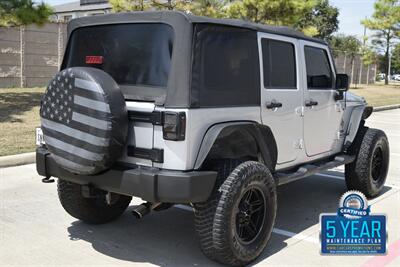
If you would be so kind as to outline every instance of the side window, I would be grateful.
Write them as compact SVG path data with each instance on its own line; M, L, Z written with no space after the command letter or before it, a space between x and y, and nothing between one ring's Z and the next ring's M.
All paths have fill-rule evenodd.
M295 48L293 44L288 42L266 39L262 39L262 47L264 86L265 88L284 89L296 89L296 67Z
M257 39L257 35L255 31L231 27L208 24L196 24L194 31L195 37L193 51L192 79L191 86L191 106L208 107L235 106L259 105L260 101L259 65Z
M326 50L320 48L305 46L304 50L305 54L306 67L307 77L307 85L309 89L332 89L332 83L333 81L332 76L332 72L328 56Z

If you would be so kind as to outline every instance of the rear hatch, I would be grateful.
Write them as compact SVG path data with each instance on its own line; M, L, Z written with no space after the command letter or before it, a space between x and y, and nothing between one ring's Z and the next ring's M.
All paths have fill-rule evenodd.
M127 107L131 118L141 117L137 120L130 120L128 144L120 161L141 165L152 166L152 160L148 159L149 154L154 154L153 148L154 142L154 127L151 121L146 120L155 109L155 102L166 98L166 91L171 65L174 36L173 27L162 23L132 23L128 24L97 25L78 28L71 33L64 58L62 68L77 67L91 67L100 69L108 73L118 83L125 98Z

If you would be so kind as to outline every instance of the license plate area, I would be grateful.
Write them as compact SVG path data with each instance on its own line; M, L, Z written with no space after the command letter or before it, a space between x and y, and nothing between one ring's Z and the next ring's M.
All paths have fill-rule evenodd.
M153 112L155 107L154 103L142 102L135 102L127 101L126 103L127 107L130 117L127 143L123 156L118 160L121 162L129 163L137 165L152 166L153 164L152 160L147 157L143 157L142 153L129 153L129 148L136 148L135 152L152 151L153 147L154 126L151 119L153 118Z
M38 126L35 130L35 142L37 146L41 146L45 144L43 133L42 129L39 127Z

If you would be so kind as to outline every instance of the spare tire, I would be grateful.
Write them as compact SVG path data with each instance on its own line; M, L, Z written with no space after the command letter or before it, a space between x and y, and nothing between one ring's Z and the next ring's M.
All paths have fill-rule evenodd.
M42 99L40 112L41 118L41 127L43 131L44 140L48 149L59 166L75 174L90 175L96 174L110 168L115 161L121 154L126 141L128 129L128 117L124 98L117 84L110 75L99 69L84 67L75 67L60 71L51 81Z

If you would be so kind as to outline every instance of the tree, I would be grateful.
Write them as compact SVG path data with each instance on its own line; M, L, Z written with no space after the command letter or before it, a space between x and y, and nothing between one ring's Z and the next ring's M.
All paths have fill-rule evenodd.
M183 0L167 0L169 1L158 0L109 0L110 3L114 12L135 11L143 11L151 9L162 10L179 10L184 11L188 10L191 3L187 1Z
M305 33L305 34L321 38L327 38L338 29L338 16L339 12L337 8L329 5L329 0L249 0L243 0L239 1L235 1L228 5L226 13L227 17L247 20L252 22L276 25L290 26Z
M168 1L160 0L151 0L151 5L158 10L179 10L183 11L187 10L187 9L190 4L190 2L186 0L166 0Z
M336 58L340 53L345 53L346 57L348 55L350 56L351 72L351 83L353 83L354 71L354 60L357 54L359 54L361 51L362 46L360 41L354 36L349 35L339 34L340 35L333 36L330 38L329 43L333 53Z
M225 5L225 1L221 0L194 0L187 6L187 10L191 12L192 14L200 16L204 16L216 18L220 18L225 16L224 9Z
M361 43L355 36L342 34L337 34L339 35L332 36L329 40L329 44L332 50L334 55L336 56L341 52L345 52L354 56L360 52L361 47Z
M366 36L365 38L364 36L364 42L360 50L361 52L361 57L362 65L360 66L359 79L361 84L362 74L362 69L364 65L367 68L366 83L369 84L370 76L370 65L378 62L378 55L370 45L368 45ZM376 78L375 76L374 79Z
M397 44L394 48L392 52L391 62L391 66L393 73L397 73L396 74L400 73L400 44Z
M275 1L267 0L243 0L239 1L234 1L227 6L227 17L232 18L241 19L258 23L262 23L276 25L294 26L299 21L304 14L307 14L311 11L315 4L315 0L273 0Z
M149 7L148 1L144 0L109 0L109 2L111 5L114 12L134 11L143 11L148 9Z
M41 25L48 21L49 17L52 13L52 9L46 4L42 2L38 4L31 0L0 0L0 26L12 26L25 25L33 23Z
M339 12L338 8L330 5L328 0L318 0L315 6L307 13L300 19L295 28L303 29L312 26L316 28L317 33L312 36L323 39L328 39L332 34L338 30L338 25L339 23L338 18Z
M362 23L364 25L369 29L374 31L372 43L378 50L383 52L386 63L385 70L386 75L385 80L385 84L388 84L388 77L390 74L389 66L390 54L390 49L393 45L395 39L399 37L400 31L400 0L378 0L374 5L375 10L371 18L363 20Z

